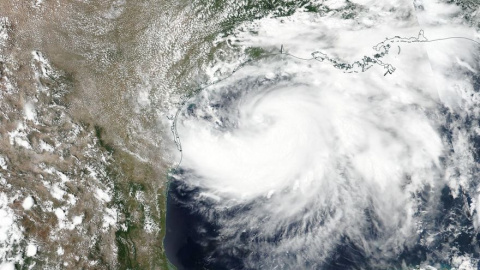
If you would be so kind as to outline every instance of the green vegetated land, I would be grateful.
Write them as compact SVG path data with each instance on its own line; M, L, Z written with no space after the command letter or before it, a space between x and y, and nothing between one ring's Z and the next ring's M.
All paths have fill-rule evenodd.
M169 263L165 255L162 240L165 236L166 186L158 178L162 178L152 165L139 161L131 155L115 148L112 144L108 143L104 137L104 133L101 127L94 126L95 131L99 144L107 151L113 155L114 163L107 168L107 177L114 181L114 197L111 204L119 210L119 223L124 224L114 233L118 252L117 256L120 269L169 269ZM146 231L147 217L156 227L149 232Z

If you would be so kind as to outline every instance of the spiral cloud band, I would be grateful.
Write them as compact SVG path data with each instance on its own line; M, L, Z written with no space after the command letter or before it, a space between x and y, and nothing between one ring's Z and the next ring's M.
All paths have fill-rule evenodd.
M239 45L264 48L273 51L282 45L288 53L274 54L244 66L228 78L202 91L188 101L178 118L177 127L183 148L182 173L175 176L183 183L198 190L194 210L217 228L216 239L206 239L200 244L206 246L215 241L215 247L209 249L211 264L220 259L226 269L235 269L226 258L242 258L242 269L317 269L341 260L340 256L351 262L357 259L371 267L380 267L399 262L405 251L418 245L421 235L428 227L424 222L435 215L442 187L446 185L455 190L469 181L469 176L455 177L453 171L471 171L474 165L469 150L468 130L460 131L451 121L461 121L465 115L475 115L479 96L465 75L476 71L475 43L456 39L427 43L412 42L420 30L415 18L397 23L393 17L376 18L385 22L383 26L356 25L302 13L287 19L266 18L246 26L256 30L239 32L235 36ZM351 63L379 53L371 48L396 31L406 38L389 44L390 49L378 63L395 66L395 72L385 74L385 65L371 65L368 70L346 72L331 58ZM426 38L437 33L430 17L420 17L425 23ZM316 51L322 51L322 61L301 60ZM451 26L451 32L472 36L460 27ZM447 8L442 14L451 14ZM327 54L331 61L324 60Z

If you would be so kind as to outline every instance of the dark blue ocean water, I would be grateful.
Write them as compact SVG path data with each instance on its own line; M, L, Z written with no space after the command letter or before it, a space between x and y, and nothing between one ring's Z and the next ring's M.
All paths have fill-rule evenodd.
M192 210L198 202L193 199L198 190L187 188L178 181L174 181L170 183L167 201L167 232L164 241L167 256L171 263L175 265L179 270L186 269L224 269L221 265L215 266L209 265L206 260L207 256L214 248L216 242L212 240L211 247L198 244L206 239L213 239L217 236L214 224L209 224L205 218L196 211Z

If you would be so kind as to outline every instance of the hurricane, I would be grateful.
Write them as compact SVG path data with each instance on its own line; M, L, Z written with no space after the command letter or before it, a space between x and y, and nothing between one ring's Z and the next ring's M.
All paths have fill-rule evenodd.
M176 200L202 221L195 221L195 249L186 253L196 258L198 264L188 266L194 269L200 265L206 269L378 269L406 267L443 256L442 241L449 237L455 241L453 232L447 236L437 224L445 220L444 204L446 188L454 194L452 198L463 192L475 200L476 194L473 181L476 170L475 156L472 146L478 126L478 89L469 75L476 74L478 66L477 44L469 31L459 26L451 26L449 32L438 32L430 17L412 16L407 10L394 11L405 16L400 24L394 17L385 16L383 25L356 24L315 17L304 12L288 18L266 18L246 25L233 36L232 43L249 48L262 48L264 55L253 61L247 61L227 76L189 97L180 108L175 128L181 143L181 162L173 175L179 194ZM466 203L474 220L478 219L475 203ZM459 127L470 122L468 127Z

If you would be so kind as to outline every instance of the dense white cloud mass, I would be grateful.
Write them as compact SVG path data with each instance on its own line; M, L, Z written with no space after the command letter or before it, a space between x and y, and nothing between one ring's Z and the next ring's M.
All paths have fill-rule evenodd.
M244 257L244 268L267 269L317 269L332 260L339 245L351 246L351 258L358 256L368 258L371 266L385 266L419 241L419 234L427 227L424 216L432 216L443 186L450 185L455 193L460 188L471 188L475 164L469 133L479 132L478 123L465 128L460 127L466 117L477 119L479 111L479 95L471 76L478 71L477 43L464 39L434 40L454 36L476 39L476 32L453 19L460 10L455 6L429 1L352 1L359 13L352 19L341 19L338 15L322 16L300 12L288 18L267 18L243 25L230 37L237 46L258 47L277 53L282 45L289 54L308 59L313 51L340 62L351 63L378 54L372 47L388 38L396 36L415 39L421 29L425 30L425 37L433 42L391 42L388 53L380 61L392 65L396 70L388 75L384 66L375 64L364 72L346 73L328 61L302 60L286 54L272 55L247 65L228 78L206 89L188 101L176 124L183 148L181 180L202 190L199 200L211 202L196 209L218 226L221 240L216 254ZM333 8L345 6L344 1L327 1ZM478 203L472 202L470 211L476 216Z

